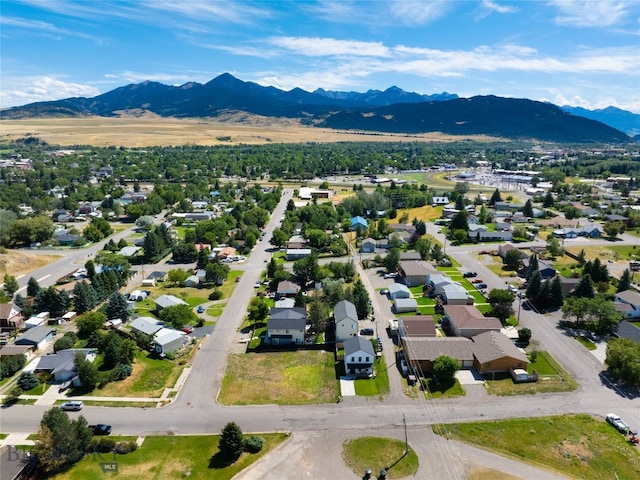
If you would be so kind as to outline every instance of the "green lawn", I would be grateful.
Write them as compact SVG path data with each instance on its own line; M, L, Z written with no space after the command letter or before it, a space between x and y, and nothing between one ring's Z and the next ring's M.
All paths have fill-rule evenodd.
M515 419L497 421L439 425L433 427L434 432L451 438L458 439L487 450L496 452L522 462L554 470L561 474L584 480L596 480L614 478L621 480L632 480L640 478L640 458L638 448L627 443L622 435L601 419L595 419L587 415L562 415L564 416Z
M640 248L635 245L617 245L615 246L606 246L607 249L613 252L615 260L629 260L640 259Z
M342 456L345 463L360 477L366 468L371 468L375 476L383 468L387 470L388 478L401 478L416 475L419 465L418 457L409 444L409 452L405 456L405 442L396 439L377 437L362 437L345 441L343 445Z
M452 385L436 384L433 378L421 378L421 382L427 398L449 398L467 395L457 378Z
M334 354L325 351L305 350L298 351L238 354L229 354L227 369L218 400L222 405L278 404L282 405L328 403L334 403L339 393L339 383L336 376Z
M361 379L357 379L354 381L356 394L362 396L381 396L388 393L390 389L389 386L388 369L383 355L375 362L374 369L376 374L376 378Z
M141 447L134 452L124 455L117 455L118 473L114 475L102 473L100 462L113 460L113 454L102 454L103 459L98 456L87 456L68 471L50 478L57 480L100 480L106 478L120 477L129 480L153 480L178 479L182 478L228 480L253 463L284 441L288 434L283 433L259 434L264 440L263 450L255 454L243 453L239 460L228 466L220 457L217 446L219 441L219 435L169 436L146 437Z
M419 307L430 306L435 306L437 302L435 298L421 297L419 297L415 299Z
M587 338L580 336L576 336L578 337L575 337L577 341L583 345L589 350L595 350L598 348L597 347L592 341Z
M52 384L44 383L40 383L39 385L30 390L26 391L23 392L24 395L41 395L45 393L51 385Z

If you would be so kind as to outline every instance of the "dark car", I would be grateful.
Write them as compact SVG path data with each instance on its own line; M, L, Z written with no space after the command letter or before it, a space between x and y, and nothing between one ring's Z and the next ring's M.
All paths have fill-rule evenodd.
M112 428L110 425L102 424L99 424L95 425L89 425L88 428L93 431L93 435L109 435L111 432Z
M463 277L468 278L472 278L477 276L477 273L475 272L465 272L463 275Z
M374 334L374 330L371 328L365 328L360 330L360 335L366 336L370 336Z

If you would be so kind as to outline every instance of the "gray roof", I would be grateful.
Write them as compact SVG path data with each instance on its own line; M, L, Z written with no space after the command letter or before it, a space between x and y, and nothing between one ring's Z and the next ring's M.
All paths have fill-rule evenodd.
M484 363L507 357L513 358L523 362L528 363L529 361L524 353L523 353L513 344L511 340L500 332L489 331L473 337L473 353L480 363Z
M75 357L78 352L85 357L89 354L95 351L95 349L86 348L84 349L65 349L53 354L46 355L41 357L37 365L36 370L47 370L54 374L60 371L75 371Z
M357 321L359 320L358 316L357 311L354 304L346 300L340 300L334 307L334 314L335 322L338 323L346 318L348 318Z
M272 319L302 319L306 320L306 310L304 307L282 308L274 308L276 307L270 309L269 318Z
M410 296L411 292L410 289L406 286L403 284L399 284L395 283L390 285L389 285L388 289L389 291L389 295L392 295L400 292L404 292L409 294Z
M148 335L152 335L161 329L163 325L162 322L150 317L138 317L130 323L131 328L141 332Z
M446 355L461 361L466 360L470 361L473 360L473 340L463 337L404 337L402 340L405 346L404 350L407 355L408 360L421 361L421 360L432 361L442 355Z
M155 302L158 307L165 308L172 306L181 305L187 305L187 303L177 297L170 295L162 295L155 300Z
M302 318L298 316L287 316L285 317L276 317L274 318L270 317L267 323L267 330L304 330L306 326L306 318ZM290 309L282 309L285 310L292 310Z
M351 337L343 342L344 348L344 353L345 357L354 353L361 350L373 357L375 356L373 346L369 340L363 337L359 336Z
M55 334L56 329L45 325L40 325L42 326L35 327L28 330L17 338L15 344L19 345L30 344L37 344L44 340L48 336L52 333Z
M616 296L625 302L635 306L640 306L640 293L634 290L629 289L615 294Z
M422 261L401 261L399 266L402 271L408 276L420 275L424 275L426 280L426 275L429 274L435 273L436 271L431 265L426 262Z
M396 302L395 303L396 307L410 307L417 308L418 304L416 299L412 298L399 298L394 301Z
M636 342L636 343L640 343L640 328L627 320L622 320L619 324L617 328L616 335L621 338L627 338L632 340Z

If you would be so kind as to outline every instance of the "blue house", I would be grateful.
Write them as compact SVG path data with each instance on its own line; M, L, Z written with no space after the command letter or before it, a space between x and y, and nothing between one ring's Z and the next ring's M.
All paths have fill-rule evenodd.
M355 232L359 228L363 230L367 229L368 225L368 224L367 220L362 217L358 216L351 218L351 224L350 229Z

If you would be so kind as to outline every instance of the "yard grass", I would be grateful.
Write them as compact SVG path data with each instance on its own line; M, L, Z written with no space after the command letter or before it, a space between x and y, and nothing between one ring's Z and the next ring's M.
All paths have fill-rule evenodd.
M357 395L364 396L380 396L382 401L382 396L390 392L388 373L388 370L384 356L380 356L374 365L375 374L376 374L375 378L357 379L354 381L355 391Z
M408 209L397 209L398 218L402 216L405 212L408 216L410 221L411 221L415 218L422 220L426 222L431 221L438 219L442 217L442 213L443 207L441 206L434 207L430 206L425 206Z
M482 303L478 304L474 304L476 307L483 315L491 311L492 308L490 304L486 303Z
M35 387L34 388L27 391L25 391L21 394L28 395L43 395L51 386L51 384L45 383L41 383Z
M213 317L220 317L224 311L225 305L215 305L211 307L209 307L206 311L207 315L209 315Z
M589 350L596 350L597 346L589 339L585 337L581 336L576 336L575 339Z
M485 297L477 289L473 288L474 289L468 289L466 293L472 296L474 300L474 304L482 304L487 303L487 301Z
M115 401L83 400L84 407L85 406L116 407L129 407L142 408L144 407L155 408L157 401L142 402L122 401L113 400ZM65 400L56 400L54 404L57 406L67 401Z
M454 383L450 385L436 384L433 378L421 378L421 384L423 385L424 395L428 398L438 399L441 398L450 398L462 396L467 395L462 386L456 378Z
M334 354L320 350L301 350L290 352L279 352L236 354L229 355L227 368L218 400L222 405L249 405L264 404L297 405L335 402L339 392L339 385L336 375Z
M419 305L416 311L423 315L435 315L435 305ZM406 314L402 314L399 316L405 316L410 315L408 316L416 315L416 312L407 312Z
M417 303L419 307L426 306L435 306L437 302L435 298L424 297L420 296L420 297L416 298Z
M605 478L614 478L629 480L640 478L640 457L635 446L628 444L623 436L601 419L595 419L587 415L564 415L552 417L529 418L442 425L435 425L433 429L435 433L466 442L489 451L493 451L519 461L554 470L571 477L586 480L597 480Z
M219 435L167 436L146 437L143 444L134 452L124 455L117 455L118 469L116 476L130 480L153 480L178 479L188 477L192 479L204 479L229 480L283 442L288 437L287 433L271 433L258 435L265 440L262 450L255 454L244 453L234 464L227 466L219 454L218 447ZM52 477L56 480L98 480L113 476L103 473L99 462L113 460L113 454L103 454L103 458L87 456L66 472Z
M399 478L413 476L418 472L419 460L417 455L409 445L409 452L405 455L405 442L397 439L378 437L361 437L355 439L347 440L343 443L342 456L347 466L358 475L362 475L366 468L371 468L375 476L382 468L386 469L390 478Z
M539 375L539 381L532 383L514 383L510 376L497 380L487 379L488 393L500 396L543 393L554 392L571 391L576 389L577 385L575 381L551 356L548 352L543 351L539 351L537 355L536 361L529 364L527 369L528 373L532 373L535 368Z
M160 396L165 388L172 387L177 380L183 368L175 362L167 359L162 359L151 353L142 351L137 353L134 362L131 376L122 381L110 382L104 388L85 393L88 395L96 395L108 397L142 397L155 398Z

